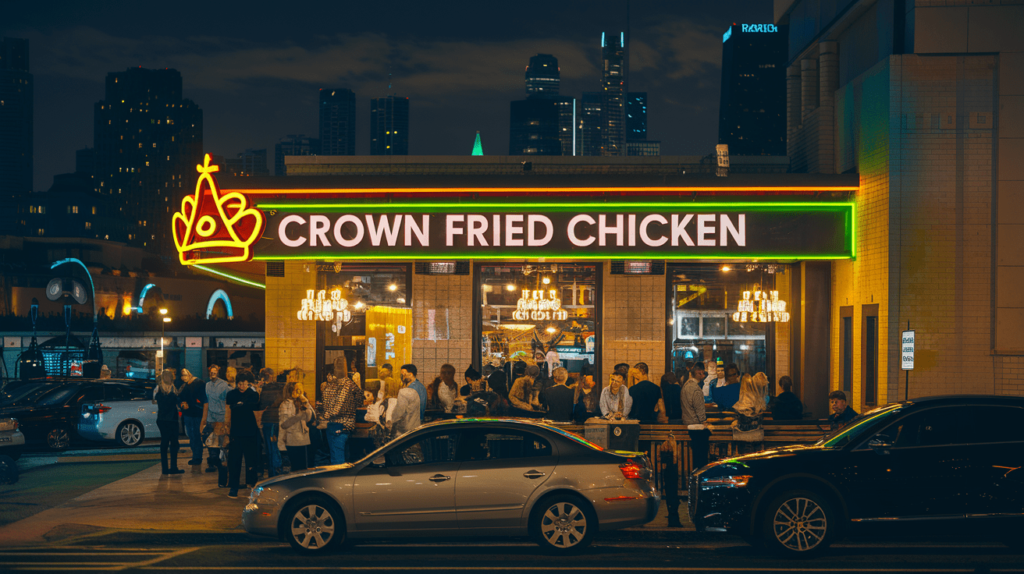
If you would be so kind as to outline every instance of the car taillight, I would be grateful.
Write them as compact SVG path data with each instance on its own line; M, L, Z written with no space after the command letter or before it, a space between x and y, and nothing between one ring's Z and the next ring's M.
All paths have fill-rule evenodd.
M99 404L89 406L87 410L99 414L101 414L111 410L111 407L105 405Z
M627 479L638 479L642 478L641 473L643 467L635 463L632 459L628 459L626 463L621 464L619 467L623 475Z

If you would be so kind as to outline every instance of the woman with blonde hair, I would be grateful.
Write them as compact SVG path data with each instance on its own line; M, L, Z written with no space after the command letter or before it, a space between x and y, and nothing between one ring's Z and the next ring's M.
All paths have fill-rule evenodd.
M739 398L733 407L738 416L732 423L734 441L747 444L749 448L740 447L740 450L756 451L765 438L762 423L763 415L766 409L764 394L769 382L764 372L759 372L752 377L748 373L741 378Z
M174 373L170 368L162 371L153 402L157 404L158 408L157 425L161 436L160 452L162 471L163 475L173 475L185 473L177 467L177 458L179 450L179 430L178 426L179 406L179 395L178 390L174 385ZM171 458L168 463L168 454Z
M456 368L448 363L441 366L439 377L438 375L427 389L428 396L427 405L427 409L440 409L450 413L455 400L458 395L458 387L455 381Z
M303 387L301 382L291 381L286 384L283 393L284 398L279 407L280 430L278 440L278 450L287 452L290 460L292 471L307 469L307 448L310 443L310 433L307 423L311 420L313 411L311 405L305 396Z

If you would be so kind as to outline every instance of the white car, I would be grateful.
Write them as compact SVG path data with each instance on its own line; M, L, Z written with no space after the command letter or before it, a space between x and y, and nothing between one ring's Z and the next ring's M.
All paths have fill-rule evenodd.
M131 447L138 446L145 438L159 438L160 434L157 424L157 405L152 402L153 387L148 385L135 387L123 386L107 389L103 400L82 405L78 426L78 433L84 438L91 440L113 440L122 446Z
M0 455L6 455L15 460L19 459L25 443L25 438L23 434L19 429L19 421L14 418L0 418Z

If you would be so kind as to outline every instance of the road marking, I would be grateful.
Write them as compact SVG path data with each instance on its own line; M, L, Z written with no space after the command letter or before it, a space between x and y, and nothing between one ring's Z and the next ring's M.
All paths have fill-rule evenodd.
M146 568L152 565L178 556L192 552L200 548L198 547L193 547L189 548L186 548L142 562L130 564L120 569L130 568Z
M145 560L130 562L85 562L78 564L71 562L5 562L4 567L25 571L55 570L68 571L115 571L139 568L146 568L165 560L195 551L200 547L192 547L175 550L167 549L152 550L142 549L90 548L86 550L106 550L102 552L89 551L83 552L77 552L75 547L56 547L45 553L41 548L34 552L21 550L12 552L0 551L0 557L11 556L31 557L35 556L52 558L61 557L99 556L120 557L142 557L155 556Z

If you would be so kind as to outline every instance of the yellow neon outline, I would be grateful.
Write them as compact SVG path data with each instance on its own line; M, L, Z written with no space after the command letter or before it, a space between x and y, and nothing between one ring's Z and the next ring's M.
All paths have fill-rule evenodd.
M182 199L181 212L175 213L172 218L172 234L181 264L186 266L198 263L221 263L250 261L252 257L251 247L261 236L266 223L263 213L256 208L248 207L249 203L248 198L240 192L232 191L221 196L212 174L220 170L218 165L210 165L211 158L210 154L204 154L204 164L196 166L199 173L194 196L187 196ZM203 179L207 180L213 200L221 219L225 224L232 240L193 241L190 245L188 239L194 239L193 231L202 237L199 228L195 230L198 204L202 193L201 186ZM198 254L186 259L186 253L195 252L199 250L224 247L241 249L243 254L216 257L200 258ZM249 237L245 239L240 238L235 229L235 224L242 218L250 215L256 218L257 223ZM176 224L180 220L185 223L184 237L179 238ZM226 207L238 207L236 214L229 218L226 213ZM186 207L190 203L192 208L190 217L186 218ZM237 205L230 205L230 201L238 201ZM199 219L204 219L211 216L206 215Z

